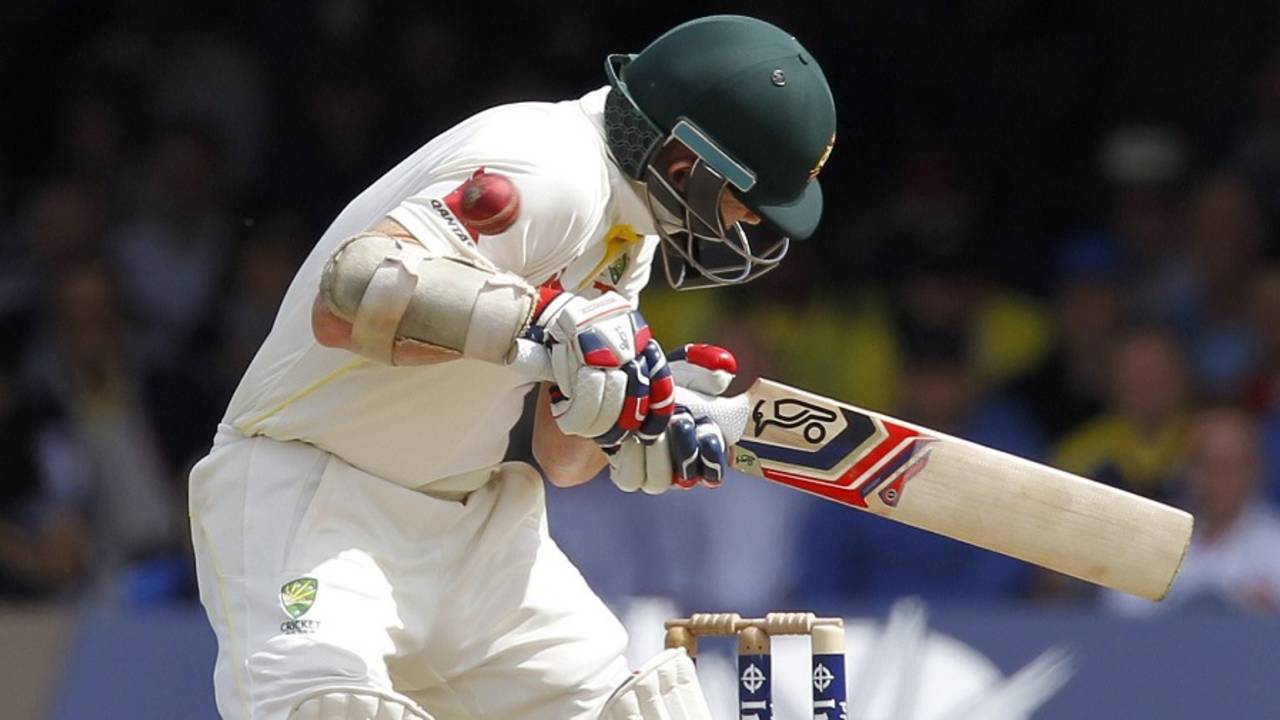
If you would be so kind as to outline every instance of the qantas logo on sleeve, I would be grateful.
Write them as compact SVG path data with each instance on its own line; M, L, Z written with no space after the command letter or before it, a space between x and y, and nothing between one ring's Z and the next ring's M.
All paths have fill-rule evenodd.
M477 242L465 226L459 221L444 201L436 198L431 198L430 203L432 208L443 221L451 233L463 244L474 246Z

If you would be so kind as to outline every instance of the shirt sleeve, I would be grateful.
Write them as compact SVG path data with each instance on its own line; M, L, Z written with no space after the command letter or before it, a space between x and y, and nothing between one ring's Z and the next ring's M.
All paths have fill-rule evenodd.
M536 285L553 277L584 250L603 217L608 198L596 187L556 168L519 169L490 165L485 167L486 172L503 174L511 180L519 193L520 209L513 224L499 234L479 235L462 221L451 207L448 198L466 182L479 167L474 167L437 181L402 202L387 215L406 228L431 251L479 260L499 270L511 272Z

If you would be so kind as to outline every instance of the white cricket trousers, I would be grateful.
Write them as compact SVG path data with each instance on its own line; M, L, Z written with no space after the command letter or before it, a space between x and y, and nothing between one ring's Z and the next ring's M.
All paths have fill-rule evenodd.
M244 437L226 426L220 428L212 451L191 472L190 508L200 596L219 643L214 679L217 707L226 720L286 720L294 707L319 692L347 689L416 703L439 720L480 718L546 720L594 718L600 704L627 675L625 631L547 534L542 479L526 464L505 462L487 483L461 501L444 500L374 477L309 444Z

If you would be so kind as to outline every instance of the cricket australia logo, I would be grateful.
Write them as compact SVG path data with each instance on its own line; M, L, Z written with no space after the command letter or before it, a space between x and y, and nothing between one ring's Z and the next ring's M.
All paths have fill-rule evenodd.
M299 619L311 609L314 604L318 590L318 580L310 577L301 577L286 583L281 587L279 595L281 606L284 611L291 619L281 624L281 631L287 634L298 634L315 632L319 626L319 620L305 620Z
M766 678L763 672L754 664L749 664L743 673L740 679L743 687L749 692L754 694L764 685Z
M835 421L838 417L835 412L819 405L792 398L772 400L771 415L767 417L764 409L767 401L763 399L757 402L752 412L752 419L754 423L754 435L759 437L764 429L770 426L776 426L782 429L790 429L801 428L800 433L805 440L811 444L819 444L826 439L828 432L827 424Z
M616 287L621 280L629 264L629 255L622 253L613 263L609 265L607 269L609 277L611 283Z

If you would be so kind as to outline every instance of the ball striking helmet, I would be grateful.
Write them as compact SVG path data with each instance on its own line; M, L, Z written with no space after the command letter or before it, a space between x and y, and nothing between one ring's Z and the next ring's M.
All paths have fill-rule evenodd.
M816 60L790 35L769 23L748 17L725 15L698 19L673 28L636 55L610 55L605 64L612 89L606 102L605 121L609 149L624 172L646 185L649 205L661 237L665 271L672 286L679 289L743 283L768 271L785 255L790 239L807 239L815 229L822 211L822 193L817 177L835 142L835 108L830 89ZM764 242L737 223L725 228L720 210L723 193L729 192L759 217L775 237ZM655 163L664 147L679 142L697 156L683 189L675 187Z

